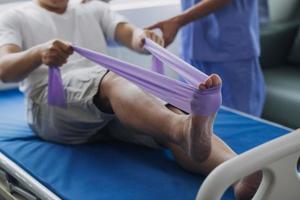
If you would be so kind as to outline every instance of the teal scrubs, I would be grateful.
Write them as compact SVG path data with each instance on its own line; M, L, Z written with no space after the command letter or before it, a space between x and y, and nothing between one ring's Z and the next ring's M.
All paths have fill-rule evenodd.
M265 87L262 72L258 60L260 52L259 43L259 31L258 4L258 0L232 0L232 2L214 13L193 22L182 28L182 50L181 55L186 61L208 74L215 73L219 74L223 81L223 105L254 115L260 116L262 111L265 98ZM202 0L182 0L182 8L184 10L200 2Z

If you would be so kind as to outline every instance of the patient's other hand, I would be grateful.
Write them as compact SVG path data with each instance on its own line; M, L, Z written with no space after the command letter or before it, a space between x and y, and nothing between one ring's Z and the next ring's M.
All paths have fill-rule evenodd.
M40 58L42 63L51 67L59 67L66 63L69 56L73 53L73 49L69 43L59 40L56 39L40 45L38 46L39 54Z

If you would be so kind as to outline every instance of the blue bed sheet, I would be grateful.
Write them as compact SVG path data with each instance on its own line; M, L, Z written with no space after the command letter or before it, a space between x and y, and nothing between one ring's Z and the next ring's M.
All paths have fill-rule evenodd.
M0 93L0 150L35 178L63 199L80 200L93 200L97 199L106 200L142 200L164 199L181 200L194 199L200 186L203 181L204 177L185 171L179 167L167 152L135 145L117 142L113 142L79 145L63 145L45 142L34 136L32 132L26 123L23 96L19 91L13 90ZM222 108L217 117L215 125L215 132L231 146L236 152L241 153L260 144L289 132L286 128L256 120L235 113ZM230 189L224 196L222 200L233 200L233 193Z

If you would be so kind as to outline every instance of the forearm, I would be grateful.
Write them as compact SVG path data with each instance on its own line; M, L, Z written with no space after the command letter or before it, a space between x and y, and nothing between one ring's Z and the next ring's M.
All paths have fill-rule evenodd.
M5 82L17 82L24 79L27 75L42 64L38 49L40 47L34 47L25 51L7 54L1 57L0 58L0 79Z
M233 0L203 0L194 6L188 9L181 14L173 18L180 26L183 26L189 23L198 19L206 16L213 12L214 12L228 4Z

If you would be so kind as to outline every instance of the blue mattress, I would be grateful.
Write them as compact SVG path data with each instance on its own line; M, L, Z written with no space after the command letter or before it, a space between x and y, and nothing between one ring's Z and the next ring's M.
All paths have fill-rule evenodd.
M92 200L96 199L107 200L130 199L145 200L162 199L183 200L194 199L200 186L204 179L202 176L185 171L178 166L168 152L163 150L157 150L125 143L115 142L69 146L45 142L34 136L32 132L26 123L23 96L18 90L0 92L0 150L7 156L62 199L81 200ZM260 144L289 132L290 130L280 126L249 118L222 108L217 117L215 125L215 132L229 144L236 152L241 153ZM228 190L222 200L234 200L232 191Z

